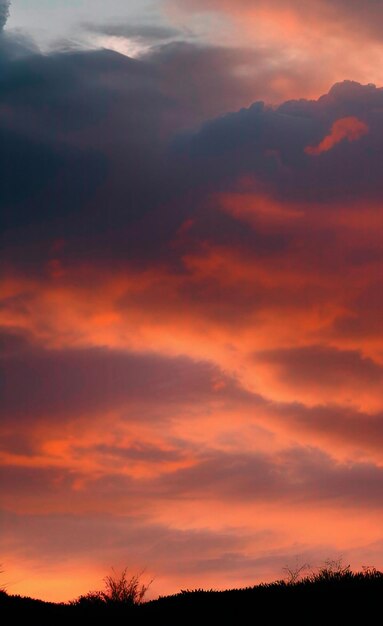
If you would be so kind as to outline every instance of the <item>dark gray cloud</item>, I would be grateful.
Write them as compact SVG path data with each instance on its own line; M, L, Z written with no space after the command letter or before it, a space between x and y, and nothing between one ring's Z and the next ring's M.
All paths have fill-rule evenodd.
M37 506L41 505L43 501L53 503L59 501L64 494L70 499L74 480L79 477L79 474L66 468L44 467L25 467L21 465L9 465L3 464L1 467L1 474L3 486L4 502L18 502L21 494L31 501L34 501ZM76 495L73 491L73 500Z
M2 404L1 411L3 419L9 423L16 419L25 422L41 419L57 420L68 419L91 412L98 414L113 407L136 406L146 407L152 411L140 411L140 419L169 419L182 405L207 403L211 401L257 403L257 397L250 394L240 388L235 381L226 376L216 367L206 362L194 361L186 357L168 358L154 354L132 353L104 348L49 350L30 343L18 335L3 333L4 354L0 360L2 387ZM221 390L214 390L214 383L218 376L225 383Z
M189 41L175 41L152 48L140 58L150 63L158 71L164 91L176 102L171 115L176 117L181 128L196 128L198 124L192 124L194 118L199 124L251 104L259 93L274 100L276 95L270 86L281 70L280 66L276 61L276 55L270 50L195 44ZM298 76L294 76L294 71L286 61L283 71L293 79L298 80ZM199 118L194 115L198 110Z
M345 506L357 507L361 505L382 508L381 486L383 478L383 470L374 464L362 463L339 463L317 449L300 447L285 451L272 457L261 453L230 454L217 452L190 468L181 469L166 476L162 479L166 494L171 497L252 501L274 501L285 505L335 501Z
M68 240L67 255L69 261L77 262L83 258L101 261L143 259L163 255L168 243L187 215L190 207L179 199L189 185L187 170L178 168L179 158L168 151L169 138L182 128L195 126L206 118L238 106L245 99L251 100L248 82L237 70L244 62L251 63L246 51L227 51L223 48L201 47L187 43L160 46L140 60L134 60L110 51L76 51L43 55L31 50L20 56L9 54L17 39L10 35L0 54L0 64L4 65L0 85L2 115L0 121L1 152L0 163L4 176L0 197L2 207L3 251L12 264L20 264L25 258L29 269L38 271L47 259L47 240L64 237Z
M105 206L112 206L115 223L121 218L121 211L129 222L129 214L137 217L148 203L153 190L147 188L148 167L155 170L156 152L159 138L161 110L164 100L149 69L123 56L107 51L43 55L36 54L7 64L0 87L0 94L5 113L0 129L2 140L0 162L6 173L6 183L2 188L0 199L3 208L3 224L8 231L21 226L26 235L40 239L44 232L83 232L86 227L88 233L91 214L95 230L100 229L100 222L105 220ZM124 174L121 173L121 158L124 164ZM121 141L126 146L121 152ZM42 228L42 222L51 226ZM108 145L114 146L111 154Z
M305 435L311 441L318 441L318 437L324 442L351 449L367 452L380 451L383 440L383 415L382 411L368 413L355 407L344 406L329 402L327 404L317 405L310 407L298 402L287 404L275 403L272 412L276 420L289 428L299 436Z
M351 299L348 310L344 313L339 315L334 322L331 335L357 339L380 337L383 331L383 321L381 313L383 304L383 297L380 280L372 280L372 282L357 290Z
M283 202L290 201L303 204L306 209L315 210L331 199L332 204L351 202L356 193L362 198L378 198L382 192L382 184L377 165L382 149L383 124L380 111L383 104L383 90L371 85L364 86L349 80L333 85L329 93L316 100L292 100L273 108L259 101L246 109L225 116L205 124L199 132L179 141L177 145L179 157L187 164L192 165L200 183L214 189L229 188L238 177L245 174L254 176L261 190L266 191ZM307 145L317 145L329 132L333 123L339 118L354 116L366 123L370 130L367 135L352 143L345 141L339 143L331 150L314 159L304 152Z
M183 530L155 523L148 518L141 516L98 514L37 514L21 515L7 511L1 511L1 537L0 544L3 550L12 548L16 553L26 558L39 558L41 562L56 563L58 559L66 559L85 555L89 561L100 562L109 567L111 562L116 567L148 567L155 576L176 573L181 576L200 571L204 560L211 559L209 571L220 571L219 563L229 552L239 554L250 540L254 543L267 537L271 538L274 534L267 530L249 534L243 529L231 528L219 531L205 529ZM108 546L101 557L99 550L100 545ZM250 557L249 569L252 561Z
M248 254L267 256L289 250L310 226L306 224L270 232L249 227L211 205L210 194L234 189L240 176L252 175L260 188L279 200L299 202L312 212L323 202L343 203L356 196L377 199L383 191L379 165L383 142L383 127L380 111L383 105L382 90L349 82L335 85L328 94L316 101L291 101L275 108L260 103L210 122L205 121L253 99L246 68L258 68L260 83L268 71L260 52L200 46L180 41L156 47L139 59L131 59L107 50L41 54L35 53L6 63L0 84L2 108L0 166L5 175L0 194L2 209L4 258L13 266L27 266L29 271L45 274L52 240L63 238L67 241L61 260L68 266L88 260L96 264L150 264L160 259L181 271L183 252L170 245L185 219L195 219L187 243L193 249L200 241L245 246ZM328 132L336 118L355 115L367 124L371 131L357 142L340 142L334 149L314 159L304 152L305 146L317 144ZM322 230L310 229L310 237L319 245L337 237L323 225ZM181 133L182 129L198 126L202 121L206 122L198 132ZM361 255L370 253L367 245Z
M119 23L103 23L97 24L88 22L83 25L85 29L91 32L101 34L132 39L145 42L160 42L166 40L173 39L182 35L182 31L166 26L151 24Z
M217 501L236 504L277 503L282 507L296 506L303 509L325 503L348 508L364 507L380 510L383 506L382 488L383 470L376 464L364 462L339 462L316 448L300 446L282 451L277 454L225 452L212 449L199 454L191 466L173 469L152 477L135 477L127 473L132 458L119 458L119 465L108 467L108 451L102 474L96 475L81 471L55 467L37 468L9 465L2 465L2 478L4 482L3 504L11 509L20 501L33 502L34 510L46 503L55 511L63 499L75 511L90 510L94 511L107 510L111 513L130 511L130 513L155 510L159 502L213 502ZM90 459L94 453L94 447L82 450L82 460ZM159 454L152 450L150 454L154 460Z
M312 385L330 387L336 387L344 384L363 387L381 383L383 378L383 369L381 365L366 357L356 350L342 350L335 348L323 346L308 346L299 348L282 349L257 353L254 359L259 362L269 364L279 372L279 376L288 384L294 385L298 384L305 388Z

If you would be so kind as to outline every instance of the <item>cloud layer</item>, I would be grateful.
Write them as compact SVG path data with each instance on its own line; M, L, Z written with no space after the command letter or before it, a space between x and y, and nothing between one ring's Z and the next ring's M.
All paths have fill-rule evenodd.
M261 45L263 49L277 52L275 63L275 86L285 98L294 98L297 94L294 73L299 75L300 96L316 98L334 83L347 78L362 82L382 82L382 74L376 60L382 54L382 40L380 26L383 11L381 3L373 0L364 3L342 0L333 2L329 0L238 0L206 0L167 0L168 9L171 15L181 23L186 18L211 23L210 38L225 39L231 46L240 40L244 45L255 46ZM286 64L290 66L290 71L286 71Z
M1 40L0 147L3 269L0 301L2 398L0 436L0 462L4 478L2 556L13 591L64 600L95 586L111 562L156 576L153 594L178 591L179 587L244 585L281 576L281 568L300 554L313 561L343 553L357 566L370 562L382 567L382 296L382 224L383 90L370 84L342 80L316 99L289 99L274 107L258 100L250 105L249 66L258 67L259 91L270 78L270 52L162 39L174 31L121 29L120 34L157 40L139 59L102 49L41 54L11 34ZM312 10L331 11L326 4L312 3Z

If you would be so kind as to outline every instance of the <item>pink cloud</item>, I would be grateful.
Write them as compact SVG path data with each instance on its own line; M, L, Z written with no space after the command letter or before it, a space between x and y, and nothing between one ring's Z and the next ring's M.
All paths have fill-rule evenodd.
M305 153L311 155L318 155L324 152L330 151L333 147L344 139L346 139L350 142L356 141L369 132L369 128L366 123L353 116L349 116L336 120L332 126L329 134L325 136L323 140L316 146L307 146L305 149Z

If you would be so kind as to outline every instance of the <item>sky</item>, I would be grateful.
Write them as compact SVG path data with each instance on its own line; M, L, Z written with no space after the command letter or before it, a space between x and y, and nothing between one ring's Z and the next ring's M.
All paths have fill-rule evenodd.
M383 569L383 249L382 245L383 157L383 2L347 0L88 0L0 0L0 146L1 266L0 542L1 582L11 592L62 602L99 587L113 566L152 579L150 598L186 589L239 587L282 578L286 568L341 558L355 569L369 564Z

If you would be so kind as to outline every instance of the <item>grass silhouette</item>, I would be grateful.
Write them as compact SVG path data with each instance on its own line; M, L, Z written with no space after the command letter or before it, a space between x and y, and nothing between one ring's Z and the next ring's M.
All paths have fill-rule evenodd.
M105 588L103 592L91 592L70 603L56 604L10 595L4 591L0 592L0 614L9 614L13 619L41 625L56 623L68 623L70 619L88 623L100 619L112 624L114 620L125 620L131 624L178 625L182 623L211 624L280 624L292 619L293 625L332 624L337 625L363 624L380 616L383 598L383 573L373 567L365 567L360 571L355 572L338 561L327 561L323 566L304 575L302 568L299 577L288 575L286 579L245 588L222 591L197 589L193 590L183 590L175 595L162 597L146 602L142 601L148 586L141 583L141 574L128 578L126 569L120 574L104 578Z

